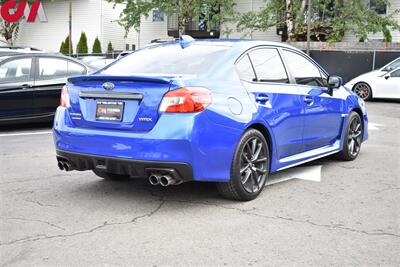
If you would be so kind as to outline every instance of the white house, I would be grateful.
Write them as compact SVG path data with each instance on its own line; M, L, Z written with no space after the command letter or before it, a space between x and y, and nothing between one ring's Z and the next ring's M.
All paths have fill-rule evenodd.
M101 42L103 51L105 51L110 40L112 42L114 49L121 50L125 50L127 45L131 46L137 43L135 34L130 35L126 38L124 37L125 33L123 27L116 22L124 5L117 5L113 10L113 5L104 0L72 0L72 42L74 46L74 51L76 51L76 47L82 31L87 34L89 53L97 36ZM21 22L20 30L16 42L17 45L29 46L53 52L59 51L61 43L69 35L69 0L55 0L51 2L44 2L44 8L48 22L43 24L37 20L35 23L26 23L24 19Z
M91 50L92 45L95 38L98 36L102 44L103 50L105 50L110 40L116 50L120 50L131 49L133 44L135 48L140 48L155 39L169 39L177 34L177 22L175 17L167 17L161 12L157 10L153 10L147 18L143 17L139 31L131 30L126 39L124 29L116 21L119 17L124 6L120 4L113 8L113 5L104 0L72 0L73 7L72 16L72 41L75 49L81 32L85 32L88 39L89 50ZM43 4L48 20L47 24L38 22L32 23L22 22L17 42L18 45L25 45L43 49L49 51L58 51L61 43L65 39L68 34L69 8L69 0L57 0ZM209 37L252 38L261 40L280 41L282 37L278 36L275 26L264 32L250 32L240 33L236 31L234 25L225 24L221 26L222 32L207 31L201 28L199 21L195 20L189 28L191 34L199 38ZM265 0L236 0L236 8L238 12L259 11L265 4ZM400 8L400 0L392 0L392 5L384 10L380 10L380 12L390 12ZM356 37L346 32L343 41L348 42L357 42ZM400 32L392 32L393 42L400 42ZM379 33L374 35L369 35L370 39L375 39L379 40L383 39L382 34ZM228 34L223 30L229 27L232 31ZM400 13L397 16L400 22ZM373 0L365 0L367 1L376 2Z

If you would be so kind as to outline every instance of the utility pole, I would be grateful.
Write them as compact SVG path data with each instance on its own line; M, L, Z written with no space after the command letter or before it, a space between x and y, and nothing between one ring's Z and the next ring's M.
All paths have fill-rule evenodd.
M70 0L69 5L69 56L72 56L72 1Z
M308 0L307 17L307 54L310 55L310 41L311 23L311 14L312 4L312 0Z

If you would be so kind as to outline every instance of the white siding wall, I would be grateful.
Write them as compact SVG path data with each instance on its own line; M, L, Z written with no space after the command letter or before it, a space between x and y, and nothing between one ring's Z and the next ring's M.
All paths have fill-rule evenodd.
M276 28L272 27L266 31L260 32L259 31L251 32L249 31L240 33L236 31L236 26L231 24L226 24L222 26L222 30L226 29L231 29L233 33L227 34L223 32L222 33L221 37L238 38L249 38L261 40L275 41L279 41L282 39L276 33ZM236 5L235 9L239 12L243 13L251 11L258 11L264 7L267 1L263 0L235 0Z
M169 39L172 38L168 36L167 27L167 16L164 15L164 21L154 21L153 23L153 15L152 11L151 11L148 17L143 17L141 20L140 33L140 42L139 47L142 47L151 42L152 40L157 39Z
M57 0L43 4L48 19L48 23L40 23L38 20L34 23L27 23L22 19L18 40L17 38L17 45L25 45L39 48L52 52L58 52L62 41L68 36L69 30L69 6L68 1ZM91 50L92 45L96 37L100 32L101 17L100 16L101 5L99 0L73 0L72 3L73 7L72 38L72 42L74 46L74 51L76 51L76 45L79 40L80 35L83 30L87 34L89 50Z
M147 44L152 40L157 38L166 39L170 38L167 34L167 17L161 22L152 22L152 11L147 18L143 17L141 23L140 32L138 34L133 28L127 38L124 37L125 32L122 26L118 25L116 21L119 17L124 5L118 5L113 10L113 5L103 0L72 0L73 4L73 23L72 27L73 33L72 40L74 47L74 51L76 51L76 45L83 30L86 34L88 39L89 52L90 52L95 38L98 36L102 44L103 52L105 52L109 41L111 41L115 50L125 50L126 44L134 44L138 47L142 47ZM22 19L19 36L15 44L35 47L52 52L59 51L60 44L65 39L68 34L68 1L62 0L55 0L44 4L45 11L48 19L48 23L41 23L38 21L34 23L27 23ZM280 37L276 33L276 28L273 27L264 32L247 32L237 33L235 25L226 24L222 26L221 37L238 38L249 38L274 41L280 41ZM265 0L236 0L236 10L240 12L257 11L261 9L265 4ZM392 5L389 10L389 12L400 8L400 0L392 0ZM343 41L350 42L354 42L358 41L355 37L348 33L346 33ZM392 32L393 38L393 42L400 42L400 32ZM370 35L370 38L378 39L382 39L382 34ZM230 34L223 33L226 28L234 30ZM400 22L400 13L396 16Z
M114 50L126 50L126 44L129 44L130 48L132 44L137 45L137 35L135 30L131 29L126 39L125 36L125 31L123 27L116 22L119 18L122 11L125 6L121 4L115 5L115 9L113 4L103 0L102 1L102 14L101 32L99 37L102 44L103 52L107 52L106 51L109 41L111 41L113 46Z

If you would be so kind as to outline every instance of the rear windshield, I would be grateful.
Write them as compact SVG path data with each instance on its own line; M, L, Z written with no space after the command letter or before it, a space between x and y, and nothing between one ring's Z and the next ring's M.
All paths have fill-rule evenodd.
M193 44L183 49L179 44L151 47L141 50L126 56L114 64L106 68L99 73L109 75L117 75L126 76L138 74L186 74L195 75L203 73L213 65L230 47L225 46L199 45Z

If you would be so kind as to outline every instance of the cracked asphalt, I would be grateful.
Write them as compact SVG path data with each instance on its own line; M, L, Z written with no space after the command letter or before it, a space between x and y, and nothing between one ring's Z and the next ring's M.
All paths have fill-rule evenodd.
M364 144L359 158L353 162L340 162L331 157L301 166L322 165L321 183L295 179L268 186L259 198L251 202L242 203L221 199L213 185L208 183L190 183L169 188L153 187L144 180L133 180L125 182L115 182L103 181L90 172L62 172L57 169L51 134L17 135L25 131L49 131L49 125L4 127L0 131L0 266L88 266L111 265L134 266L179 266L183 265L212 266L250 266L337 265L400 266L400 107L399 102L375 101L367 104L370 120L373 124L368 142ZM272 180L290 174L288 170L270 176Z

